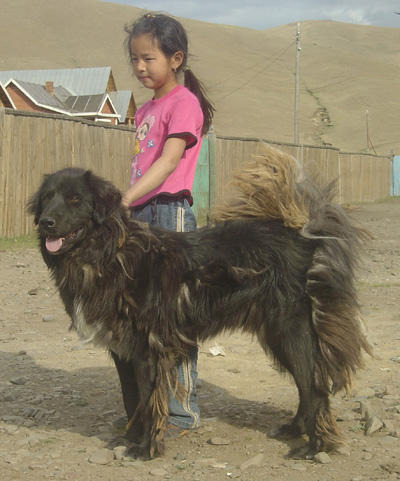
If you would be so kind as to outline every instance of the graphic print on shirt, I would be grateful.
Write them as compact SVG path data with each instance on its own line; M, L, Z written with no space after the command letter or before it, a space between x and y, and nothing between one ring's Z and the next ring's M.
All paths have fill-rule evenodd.
M137 158L139 154L144 152L145 149L141 143L147 136L149 132L154 124L155 120L154 116L149 114L145 117L141 123L137 128L136 132L135 143L131 164L132 180L139 178L142 175L140 169L136 169L137 163ZM145 147L150 148L154 147L154 139L148 139Z

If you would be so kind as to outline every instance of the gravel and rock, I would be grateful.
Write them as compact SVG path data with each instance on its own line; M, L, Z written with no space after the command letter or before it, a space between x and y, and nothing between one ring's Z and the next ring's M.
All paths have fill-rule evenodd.
M182 438L168 441L165 456L146 462L134 460L124 455L124 410L116 371L107 353L79 342L74 332L68 330L69 322L38 250L0 251L0 477L6 481L79 480L132 480L217 481L228 479L263 481L267 479L307 481L339 480L337 481L400 480L400 311L400 198L377 203L352 206L352 215L376 236L366 247L365 262L358 279L362 310L377 359L366 358L366 368L358 373L350 394L340 393L333 400L333 407L348 445L336 453L319 453L314 459L305 461L287 458L288 451L301 444L303 440L287 441L274 437L278 426L288 421L298 406L296 389L289 377L282 377L252 338L237 334L221 337L200 347L198 392L202 418L201 429Z

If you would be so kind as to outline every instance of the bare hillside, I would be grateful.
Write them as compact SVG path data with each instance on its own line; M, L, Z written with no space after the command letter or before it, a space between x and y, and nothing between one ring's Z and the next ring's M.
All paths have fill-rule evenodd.
M369 114L369 130L372 143L378 153L400 152L400 124L398 90L400 75L400 29L356 25L325 21L304 21L300 18L301 28L300 81L300 141L309 144L331 144L344 150L358 151L367 149L366 110ZM291 24L262 31L181 19L189 34L193 58L191 62L193 69L204 82L217 109L214 125L217 133L229 136L241 136L293 142L295 47L296 24ZM132 78L123 47L125 24L134 20L143 10L137 8L92 0L35 0L33 7L31 0L0 0L3 23L0 32L0 70L111 66L119 89L132 88L138 105L151 96L151 92L145 90Z

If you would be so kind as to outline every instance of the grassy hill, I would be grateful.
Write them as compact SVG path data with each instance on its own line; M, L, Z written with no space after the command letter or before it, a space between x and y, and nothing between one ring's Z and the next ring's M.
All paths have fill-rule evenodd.
M370 139L379 154L400 153L400 99L398 86L400 79L400 28L392 28L354 25L328 21L308 21L299 18L301 26L299 129L301 142L318 145L329 144L347 151L365 151L367 144L366 112L368 110ZM217 110L214 123L217 134L293 142L294 130L295 45L296 24L290 24L261 31L189 20L181 19L189 35L193 70L206 85ZM93 0L21 0L0 0L2 27L0 31L0 70L62 68L111 66L119 89L132 89L139 105L151 96L151 92L145 89L132 77L123 47L124 25L134 20L143 11L138 8Z

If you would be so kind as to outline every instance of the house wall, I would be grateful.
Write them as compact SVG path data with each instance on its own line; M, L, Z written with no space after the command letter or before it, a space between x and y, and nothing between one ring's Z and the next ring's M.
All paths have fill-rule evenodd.
M129 104L128 111L127 109L126 119L125 123L129 124L129 125L134 123L134 119L136 111L137 110L135 102L133 98L133 96L132 95Z
M35 111L36 112L48 113L49 111L34 104L16 85L10 84L6 89L14 104L17 110Z
M114 114L116 113L111 104L109 100L107 100L104 105L101 112L103 114ZM111 117L110 120L113 125L118 125L118 119Z
M112 72L111 72L108 80L107 87L107 92L114 91L116 91L117 90L114 78Z

